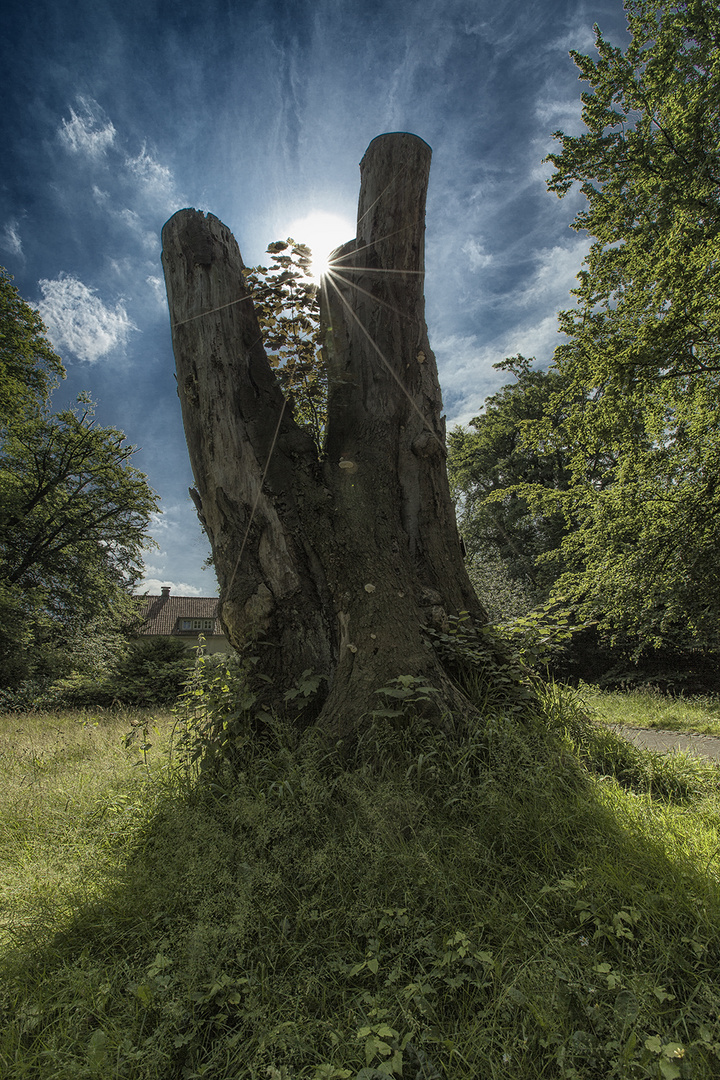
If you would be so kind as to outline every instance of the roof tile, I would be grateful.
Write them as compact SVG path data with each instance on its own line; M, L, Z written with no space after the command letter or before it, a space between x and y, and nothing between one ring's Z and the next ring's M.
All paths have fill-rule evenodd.
M140 602L139 616L142 624L139 628L139 633L149 635L173 635L181 636L203 632L196 629L191 631L183 630L181 626L181 619L213 619L213 628L204 632L214 635L225 635L218 616L219 598L192 597L161 595L160 596L142 595L136 597Z

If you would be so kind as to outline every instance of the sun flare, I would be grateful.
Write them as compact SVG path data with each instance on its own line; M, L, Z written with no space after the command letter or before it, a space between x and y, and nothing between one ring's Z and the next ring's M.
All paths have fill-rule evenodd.
M318 284L328 269L330 255L332 251L353 237L355 232L355 226L347 219L335 214L321 211L313 211L303 217L295 219L287 230L283 230L283 235L290 236L297 242L308 246L312 253L312 265L311 269L313 280Z

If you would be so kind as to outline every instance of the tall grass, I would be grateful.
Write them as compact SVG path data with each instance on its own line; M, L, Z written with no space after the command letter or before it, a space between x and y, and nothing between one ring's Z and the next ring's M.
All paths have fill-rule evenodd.
M711 695L671 696L654 689L632 690L625 692L605 691L589 686L583 686L580 692L587 710L606 722L637 727L720 736L720 699Z
M135 841L136 820L151 813L153 798L149 789L144 736L159 740L154 756L160 763L170 728L169 714L158 718L144 712L100 711L9 714L0 719L0 873L2 882L0 917L0 942L42 929L103 892L109 875Z
M661 763L588 724L577 700L550 686L526 722L492 710L454 741L408 713L374 722L351 761L313 730L303 736L277 721L263 739L246 744L235 776L219 771L200 784L154 745L144 768L140 751L122 749L129 717L85 726L66 716L46 738L32 724L7 736L1 767L12 780L0 796L12 822L2 841L5 912L0 1073L9 1077L252 1080L371 1080L378 1077L605 1080L612 1077L709 1078L720 1076L720 803L717 770L707 763Z

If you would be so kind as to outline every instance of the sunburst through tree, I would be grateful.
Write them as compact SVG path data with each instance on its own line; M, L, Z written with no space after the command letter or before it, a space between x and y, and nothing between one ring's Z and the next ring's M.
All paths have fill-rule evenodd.
M294 418L276 369L269 362L238 247L229 230L215 217L192 210L179 211L163 228L163 252L179 387L188 446L221 591L221 616L231 643L239 650L252 648L264 706L282 708L291 689L310 672L323 677L325 694L318 697L320 726L350 740L383 702L382 692L408 677L431 689L422 705L432 722L444 724L470 706L443 651L431 647L461 616L479 651L498 659L499 649L480 628L488 621L465 570L446 471L445 422L435 360L428 340L423 296L425 205L431 150L418 136L398 132L374 139L363 158L356 238L335 251L321 287L321 346L328 387L327 423L320 457L315 439ZM272 254L292 260L292 250L280 246Z

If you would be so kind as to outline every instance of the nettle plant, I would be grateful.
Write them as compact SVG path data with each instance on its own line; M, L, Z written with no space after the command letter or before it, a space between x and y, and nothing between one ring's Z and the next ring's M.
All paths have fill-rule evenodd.
M278 716L263 705L263 687L268 681L267 677L256 670L258 659L249 649L239 654L212 656L206 654L201 636L194 667L175 708L176 722L175 748L186 776L193 779L205 773L219 773L230 763L237 763L244 754L257 747L263 732L277 731L291 721L310 723L314 703L326 678L307 669L303 672L294 685L285 692L286 715Z

